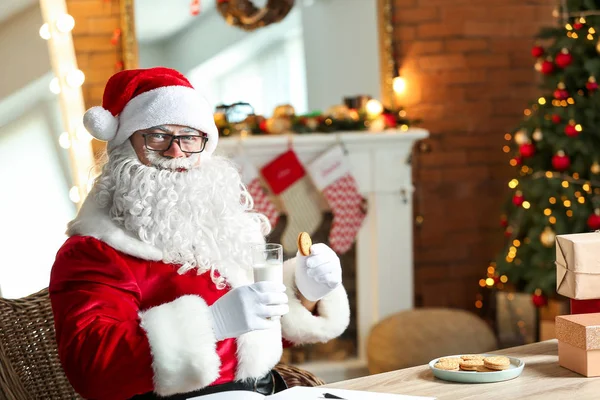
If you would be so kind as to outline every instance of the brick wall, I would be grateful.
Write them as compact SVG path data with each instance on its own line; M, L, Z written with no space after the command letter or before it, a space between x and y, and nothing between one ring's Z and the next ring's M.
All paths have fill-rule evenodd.
M522 117L524 108L539 94L530 50L534 42L533 37L540 26L553 23L552 11L555 2L544 0L487 0L483 2L468 0L394 0L394 48L403 76L408 80L407 93L399 98L411 116L425 119L423 126L430 131L429 152L416 151L414 159L415 201L415 215L423 215L423 222L415 228L415 280L416 304L424 306L443 306L474 309L475 297L479 289L478 280L485 275L487 264L501 247L503 238L499 220L507 179L512 175L507 156L502 150L504 133L514 127Z
M77 60L79 68L84 72L86 79L82 87L85 105L86 108L101 105L103 93L106 82L118 69L117 64L121 59L121 52L120 45L111 43L115 29L120 28L120 11L119 0L66 0L68 13L73 16L76 22L72 33ZM93 148L96 153L100 152L105 146L102 142L93 140Z
M530 52L534 35L540 26L554 22L551 15L554 2L546 0L487 0L483 2L468 0L394 0L394 47L402 72L408 83L407 92L400 100L412 117L424 118L424 127L430 130L429 152L416 152L414 159L414 177L416 185L415 214L424 216L423 223L415 229L415 280L417 305L473 308L479 280L485 272L486 265L500 247L503 235L498 228L500 208L510 170L507 164L508 156L502 152L503 134L518 122L528 101L536 94L535 73ZM67 0L68 11L76 20L73 36L79 66L86 75L83 91L86 107L100 105L105 82L116 70L116 64L120 59L120 49L111 43L114 30L119 27L119 0ZM104 145L94 140L94 151L100 151Z

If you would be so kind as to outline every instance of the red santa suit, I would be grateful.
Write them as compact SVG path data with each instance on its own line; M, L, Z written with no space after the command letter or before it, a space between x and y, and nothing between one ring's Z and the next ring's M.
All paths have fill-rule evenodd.
M119 400L150 392L163 396L194 391L210 385L265 376L281 358L282 339L294 344L324 342L342 334L349 322L349 305L345 291L341 285L319 301L316 316L302 306L295 293L294 260L284 263L284 282L287 288L290 311L281 318L281 328L251 331L236 338L217 341L213 328L211 305L233 288L253 283L251 273L237 274L223 267L226 289L218 289L208 271L199 275L195 269L179 274L179 265L163 263L168 257L149 240L143 241L109 217L109 207L100 208L91 192L75 220L70 223L68 233L70 237L58 252L52 271L49 289L54 316L59 355L66 374L74 388L85 398ZM109 152L126 143L134 132L163 124L176 124L192 128L207 135L208 141L202 155L208 158L216 148L218 133L210 105L179 72L166 68L121 71L108 80L102 106L93 107L84 114L84 126L96 139L108 141Z
M282 352L282 338L294 344L325 342L340 335L349 324L349 303L342 285L319 301L316 316L304 308L295 294L294 259L284 263L284 282L287 288L290 310L281 320L281 329L248 332L235 339L216 340L212 327L212 317L208 307L233 287L252 283L250 278L231 283L223 290L217 289L208 272L199 275L193 270L183 274L176 272L179 266L163 263L160 250L137 239L110 220L106 212L88 200L70 227L70 237L59 251L52 271L49 289L54 314L59 356L67 376L78 393L89 399L127 399L135 395L153 391L162 396L193 391L207 386L238 380L263 377L280 359Z

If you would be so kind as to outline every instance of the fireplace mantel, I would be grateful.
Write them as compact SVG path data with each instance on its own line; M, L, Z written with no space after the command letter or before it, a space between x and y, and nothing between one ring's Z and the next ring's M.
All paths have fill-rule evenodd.
M300 160L307 164L332 145L342 143L348 152L351 168L362 195L368 199L369 211L357 238L356 259L358 350L358 359L344 366L339 363L330 364L326 362L304 367L330 381L349 378L347 369L366 365L366 339L371 328L380 320L399 311L413 308L413 230L412 197L413 189L410 156L414 142L428 137L429 133L422 129L409 129L408 131L360 132L347 132L320 134L232 137L219 139L218 154L234 156L241 148L258 169L291 147L295 150Z

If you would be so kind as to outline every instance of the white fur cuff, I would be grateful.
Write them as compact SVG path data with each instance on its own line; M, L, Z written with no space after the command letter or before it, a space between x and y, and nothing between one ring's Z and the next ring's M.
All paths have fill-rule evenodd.
M169 303L148 309L140 314L141 326L146 332L148 338L153 359L154 383L156 393L162 396L188 392L202 388L209 385L219 377L221 362L216 350L216 340L212 327L212 317L209 307L202 298L192 295L185 295Z
M313 315L304 307L296 296L296 287L294 273L296 266L296 258L284 262L284 282L289 300L289 313L282 317L282 333L284 338L295 344L326 342L341 335L349 325L350 315L349 301L343 285L339 286L319 301L317 305L318 316Z

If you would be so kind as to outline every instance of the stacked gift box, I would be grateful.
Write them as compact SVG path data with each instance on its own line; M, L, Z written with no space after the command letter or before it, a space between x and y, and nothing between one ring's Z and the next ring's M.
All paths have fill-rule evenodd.
M562 366L585 376L600 376L600 257L598 256L600 248L600 232L578 234L560 235L556 237L557 293L570 298L571 314L556 317L556 336L558 340L559 364Z
M600 311L600 259L599 254L600 246L600 232L587 233L564 235L557 235L556 241L557 292L570 299L571 314L595 313Z

